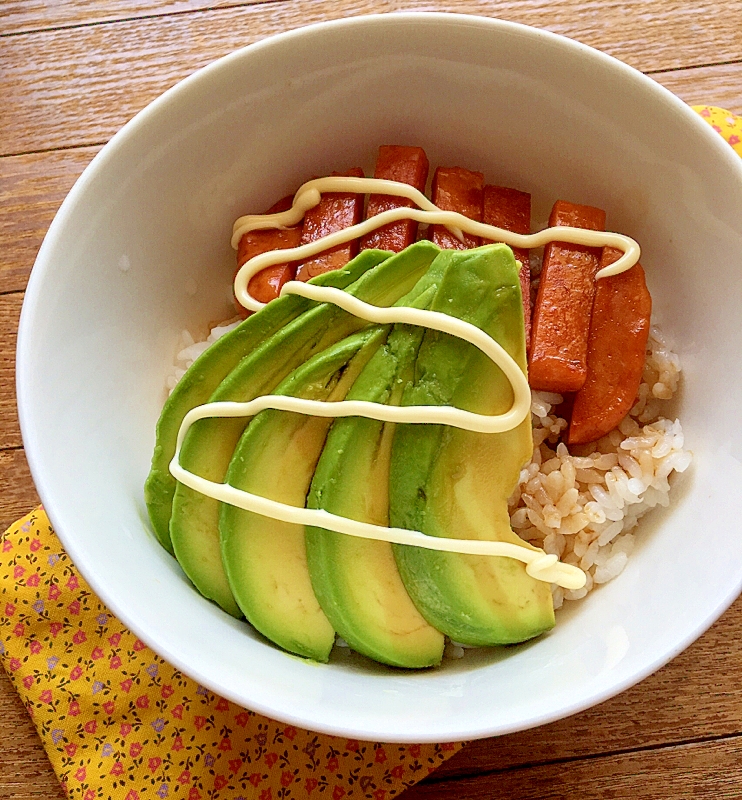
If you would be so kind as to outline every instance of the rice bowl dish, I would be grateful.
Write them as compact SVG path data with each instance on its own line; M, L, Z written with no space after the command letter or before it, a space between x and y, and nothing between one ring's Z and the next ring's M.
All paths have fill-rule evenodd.
M308 729L383 741L442 741L506 733L557 719L610 697L652 672L701 634L737 596L742 580L738 480L742 442L724 421L732 416L740 387L733 302L742 250L742 167L704 122L652 81L600 53L540 31L495 21L444 15L391 15L338 22L281 36L230 56L176 87L134 121L100 154L65 202L38 257L22 312L18 375L21 424L34 480L62 542L95 591L126 624L158 653L224 698ZM682 458L692 448L693 464L673 485L673 504L657 504L619 578L560 610L559 625L537 642L509 648L505 657L483 651L447 661L439 671L409 674L358 668L351 658L318 667L286 656L196 595L172 559L151 536L140 492L153 444L152 434L181 330L230 316L230 224L245 208L264 208L307 176L357 162L381 140L422 142L436 164L460 158L491 173L504 163L503 180L538 197L571 196L612 211L613 225L642 243L658 325L684 367L680 392L666 417L682 419L685 443L673 428L659 431ZM592 479L620 467L629 483L633 462L573 462L575 485L542 486L566 524L585 511ZM592 551L577 533L564 538L563 559L572 552L597 578L613 573L626 531ZM517 529L558 549L562 544L546 523L543 531L532 520L558 522L534 484L537 515L513 511ZM554 397L535 398L536 430L559 427ZM515 111L527 102L531 118L551 117L551 137L538 136ZM573 489L584 495L583 512L557 503ZM660 347L647 387L665 383ZM542 465L563 457L548 443L539 446ZM481 106L465 108L464 96L476 85ZM621 435L635 440L650 435L629 426ZM412 101L391 91L406 81ZM667 446L638 440L637 450ZM715 507L714 525L708 525L707 505ZM714 263L715 280L699 264Z

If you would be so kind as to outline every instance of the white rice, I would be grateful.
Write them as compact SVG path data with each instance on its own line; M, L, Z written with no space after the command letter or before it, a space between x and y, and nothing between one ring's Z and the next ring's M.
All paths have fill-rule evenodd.
M167 392L171 394L175 386L195 360L212 344L224 335L238 326L242 320L238 318L214 326L205 340L197 342L188 330L181 331L179 349L176 356L172 374L166 379Z
M569 424L552 410L562 402L561 395L542 392L532 392L532 413L534 448L532 460L521 472L518 486L510 500L511 522L516 533L524 539L569 563L579 566L587 573L587 585L582 589L571 592L552 586L555 609L561 607L564 600L578 600L601 583L607 583L621 573L634 546L634 529L642 516L656 505L668 506L671 473L684 471L691 462L691 452L685 449L681 422L661 417L661 407L676 391L680 374L680 362L655 326L650 333L644 372L636 403L620 426L594 444L573 447L571 451L557 439Z

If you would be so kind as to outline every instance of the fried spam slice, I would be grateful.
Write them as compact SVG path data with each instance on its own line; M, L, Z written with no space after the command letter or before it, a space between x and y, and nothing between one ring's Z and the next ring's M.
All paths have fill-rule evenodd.
M601 249L557 242L546 245L533 319L532 336L529 364L529 383L533 389L562 393L579 391L585 382L587 374L587 344L595 286L595 279L601 255ZM575 204L560 200L555 203L549 219L549 226L567 226L600 231L605 230L605 212L597 208Z
M318 205L305 214L300 244L313 242L329 234L359 223L363 217L364 195L348 192L326 193ZM306 281L313 277L342 267L358 254L358 241L354 240L343 245L339 245L301 263L296 271L296 280ZM343 177L365 177L362 168L352 168ZM333 173L333 176L340 176L340 173Z
M483 212L482 222L519 234L529 234L531 219L531 194L515 189L487 184L484 189ZM527 350L530 346L531 322L530 280L530 250L522 248L512 248L518 266L523 305L526 343Z
M652 302L646 285L644 271L639 263L626 272L597 280L587 349L587 377L583 386L575 395L567 441L570 445L587 443L597 440L619 425L631 408L636 398L643 373L646 347L649 333ZM600 265L601 269L614 263L622 255L618 249L605 247Z
M251 258L266 252L297 247L301 241L302 227L298 225L283 230L268 229L249 231L242 236L238 245L237 258L237 270ZM267 303L279 296L281 288L286 282L294 278L296 270L296 263L284 263L265 268L251 278L248 288L250 294L260 302ZM269 214L282 212L291 207L293 196L289 195L281 199L264 213ZM249 311L235 301L238 312L243 318L249 315Z
M476 221L482 221L482 213L484 178L482 173L470 171L460 167L437 167L432 186L432 202L442 210L455 211ZM433 242L443 249L470 249L481 245L481 238L464 233L464 242L460 241L443 226L435 225L431 226L430 237Z
M430 164L423 148L393 145L385 145L380 147L374 174L374 178L406 183L424 193ZM360 250L371 248L399 252L417 240L418 223L414 220L404 220L384 226L368 234L361 239ZM369 198L366 214L367 219L389 210L412 205L411 201L393 196L372 194Z

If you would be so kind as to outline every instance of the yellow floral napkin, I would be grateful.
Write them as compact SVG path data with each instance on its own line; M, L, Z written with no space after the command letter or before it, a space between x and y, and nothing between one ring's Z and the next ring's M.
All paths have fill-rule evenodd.
M277 722L237 706L203 688L161 659L110 613L77 572L52 529L44 510L39 508L11 527L0 541L0 660L29 711L56 773L70 798L77 800L272 800L300 798L388 800L424 777L461 748L461 744L383 744L321 735Z
M705 105L691 107L726 140L741 157L742 155L742 117L734 114L722 108Z

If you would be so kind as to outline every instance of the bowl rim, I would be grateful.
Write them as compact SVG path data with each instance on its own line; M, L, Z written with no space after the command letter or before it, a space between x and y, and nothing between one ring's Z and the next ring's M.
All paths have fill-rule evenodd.
M29 376L30 372L32 331L46 274L54 267L51 258L64 229L68 216L99 170L115 157L118 145L136 135L140 126L159 113L172 97L186 91L237 61L291 41L330 29L376 25L404 25L424 20L437 24L467 25L489 30L515 33L570 49L611 67L623 78L637 83L671 108L698 132L728 163L742 181L742 160L724 140L687 104L649 76L608 54L568 37L528 25L480 15L431 11L403 11L361 15L313 23L269 36L231 52L200 68L165 91L136 114L104 145L87 166L61 204L43 240L27 284L19 322L16 356L16 380L17 406L22 438L31 474L45 510L59 538L72 561L96 594L121 622L165 660L204 686L242 706L246 699L238 696L209 676L185 663L150 637L146 623L137 620L109 594L107 587L99 582L83 547L78 545L73 532L60 523L53 494L47 483L40 446L25 399L30 391ZM492 722L461 729L452 723L443 734L422 730L395 732L391 739L381 733L349 724L331 724L288 712L276 713L276 708L259 697L250 698L248 707L271 718L330 735L406 743L466 740L513 733L559 720L603 702L635 685L677 656L714 624L742 592L742 579L730 589L703 621L693 627L667 651L624 679L608 687L561 704L550 713L530 714L517 723L493 728Z

